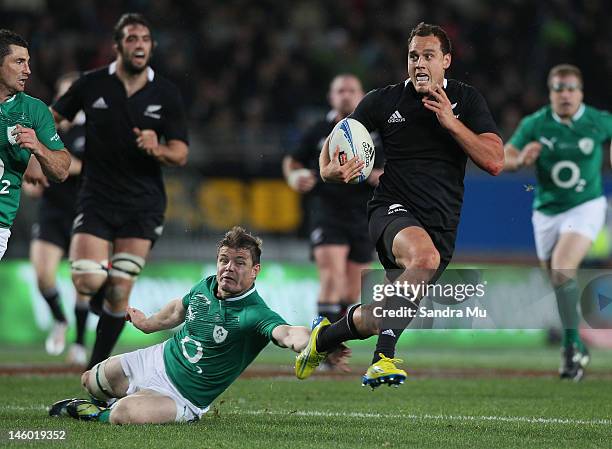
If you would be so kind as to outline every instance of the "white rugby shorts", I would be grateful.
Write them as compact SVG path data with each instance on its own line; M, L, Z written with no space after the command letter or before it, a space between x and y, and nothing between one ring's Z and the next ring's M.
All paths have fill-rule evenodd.
M7 248L8 241L11 234L10 230L7 228L0 228L0 260L1 260Z
M607 203L605 197L602 196L581 204L561 213L554 215L547 215L536 210L533 212L532 219L537 255L540 261L546 261L550 259L554 248L561 234L568 233L578 233L594 241L604 225L605 220Z
M209 407L203 409L196 406L187 399L178 391L167 375L164 362L163 355L165 342L121 355L120 361L124 374L129 378L129 386L127 392L127 396L141 390L152 390L164 395L173 399L176 405L176 422L183 422L190 421L201 418L202 415L208 411Z

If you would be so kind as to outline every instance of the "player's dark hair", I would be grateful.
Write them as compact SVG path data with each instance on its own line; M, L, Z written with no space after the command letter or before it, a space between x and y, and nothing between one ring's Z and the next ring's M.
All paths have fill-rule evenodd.
M556 76L564 76L573 75L577 77L579 81L581 86L583 85L583 79L581 70L577 66L569 64L560 64L551 68L548 75L547 82L549 88L551 88L552 79Z
M0 65L4 63L4 58L11 53L10 45L13 45L26 48L27 50L29 47L28 42L22 37L18 34L11 31L7 29L0 29Z
M119 19L116 24L114 28L113 35L113 39L119 46L124 36L124 27L131 25L141 25L146 27L151 33L151 27L149 22L142 14L138 13L124 13Z
M423 22L421 22L412 30L408 39L407 44L409 48L412 39L416 36L424 37L433 35L433 36L437 37L440 42L441 50L444 55L448 54L452 52L452 47L451 42L447 34L444 29L439 26L431 24L427 24Z
M217 257L221 248L225 247L233 249L245 249L249 250L254 265L259 264L262 250L262 240L259 238L249 233L243 228L239 226L235 226L226 233L223 239L218 242L217 247Z

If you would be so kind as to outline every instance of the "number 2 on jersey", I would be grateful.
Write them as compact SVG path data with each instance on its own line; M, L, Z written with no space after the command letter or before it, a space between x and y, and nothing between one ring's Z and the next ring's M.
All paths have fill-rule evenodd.
M0 195L2 195L9 194L9 190L8 190L11 184L9 180L2 180L3 175L5 170L4 166L4 162L0 159L0 183L2 184L2 188L0 188Z

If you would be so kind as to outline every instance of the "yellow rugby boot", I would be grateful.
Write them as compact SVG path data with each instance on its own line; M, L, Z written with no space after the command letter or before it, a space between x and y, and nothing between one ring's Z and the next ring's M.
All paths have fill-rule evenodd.
M396 358L389 358L380 353L379 352L380 360L370 366L365 374L362 378L362 386L369 386L373 389L383 384L398 386L404 382L408 374L403 370L397 368L395 364L399 364L403 362L403 360Z
M295 374L298 379L306 379L312 374L320 363L327 357L328 353L326 352L318 352L316 346L316 340L321 330L331 324L327 318L319 316L313 322L312 331L307 345L296 358L295 367Z

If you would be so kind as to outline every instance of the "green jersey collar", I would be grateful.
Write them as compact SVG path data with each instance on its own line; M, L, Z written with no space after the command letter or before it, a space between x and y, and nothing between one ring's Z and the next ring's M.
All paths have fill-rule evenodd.
M225 298L221 298L217 296L218 290L218 283L215 275L214 277L212 286L211 291L216 299L220 301L225 301L230 302L237 301L243 299L252 294L255 290L255 283L251 288L247 290L243 293L238 296L236 296Z
M584 103L582 103L575 114L571 117L571 123L575 122L580 119L583 115L585 111L586 107L585 107ZM554 119L556 121L559 123L564 124L564 123L560 117L551 108L551 112Z
M14 95L8 98L7 100L0 104L6 104L11 102L15 100L17 96L17 94L14 94Z
M236 301L244 298L248 296L254 292L255 290L255 285L252 286L252 287L242 294L238 296L234 297L230 297L223 299L222 300L230 302Z

